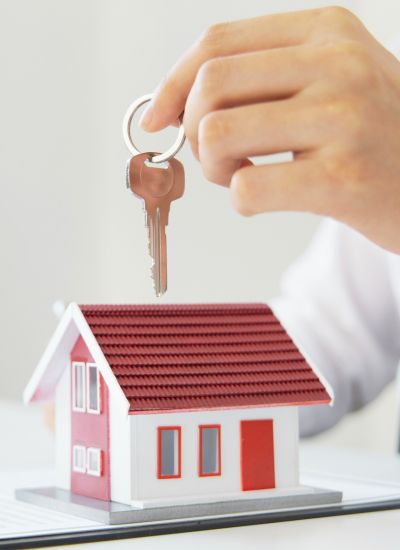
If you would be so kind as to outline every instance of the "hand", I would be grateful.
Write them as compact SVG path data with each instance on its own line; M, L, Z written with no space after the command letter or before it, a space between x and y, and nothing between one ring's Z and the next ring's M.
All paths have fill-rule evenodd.
M307 211L335 218L352 226L380 245L395 252L400 252L400 63L374 39L355 16L343 8L334 7L322 9L265 16L247 20L218 24L208 29L199 40L175 65L160 85L141 122L143 129L156 131L176 122L183 110L185 131L194 154L199 160L206 178L220 184L230 186L233 204L244 215L280 210ZM293 162L254 166L248 158L285 151L293 151Z

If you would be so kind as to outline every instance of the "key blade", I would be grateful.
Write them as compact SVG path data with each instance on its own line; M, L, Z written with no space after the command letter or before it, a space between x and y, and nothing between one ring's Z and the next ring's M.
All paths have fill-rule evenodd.
M153 242L152 246L153 268L153 275L154 287L157 298L161 296L167 291L167 253L166 230L165 226L162 222L161 217L160 208L156 208L154 219Z
M161 166L150 163L151 153L145 153L133 157L129 162L127 173L127 184L133 195L141 200L146 216L146 224L148 235L148 247L152 262L151 273L156 297L162 296L167 291L167 253L166 230L169 219L169 211L171 203L181 197L184 191L184 172L182 164L174 158Z
M147 219L148 240L148 248L150 257L154 260L154 253L153 249L154 239L154 229L153 218L150 216L146 215Z

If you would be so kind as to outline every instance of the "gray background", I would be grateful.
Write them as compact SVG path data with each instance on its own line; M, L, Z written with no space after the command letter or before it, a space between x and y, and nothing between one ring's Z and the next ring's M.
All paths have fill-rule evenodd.
M286 10L325 5L329 2L282 0L213 1L155 0L151 3L125 0L0 0L0 188L1 305L0 312L0 398L18 399L56 324L52 304L57 300L84 302L155 302L150 280L144 223L140 205L124 189L124 172L127 155L121 134L121 121L128 104L138 96L151 91L171 65L207 26L215 22ZM161 302L265 300L279 292L279 279L284 269L304 249L319 221L316 217L304 214L275 214L246 219L233 212L227 190L206 182L187 145L179 156L185 165L187 186L184 198L172 206L169 231L169 290ZM389 0L376 1L341 2L356 11L378 38L385 41L397 31L400 5ZM144 147L163 149L172 140L175 129L156 136L139 135Z

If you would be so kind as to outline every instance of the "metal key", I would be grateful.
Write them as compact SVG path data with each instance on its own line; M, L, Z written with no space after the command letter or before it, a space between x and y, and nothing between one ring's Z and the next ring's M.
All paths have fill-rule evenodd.
M173 145L166 151L162 153L141 153L133 141L131 133L131 125L134 115L141 106L152 99L152 93L136 99L129 107L123 121L123 134L126 145L132 156L128 162L127 171L127 186L135 195L143 200L143 204L146 215L146 224L148 231L149 252L153 260L152 273L155 291L157 296L161 296L167 290L167 261L166 228L168 221L169 210L171 202L181 197L184 190L184 172L182 164L178 161L174 157L184 144L185 138L184 127L180 126L177 137Z
M134 195L142 200L148 234L149 253L153 260L152 271L155 292L158 297L164 294L167 288L167 253L166 228L168 224L169 212L171 203L182 196L184 191L184 171L182 165L175 157L163 163L154 164L150 159L157 153L143 153L133 157L128 163L127 170L127 187L132 191Z

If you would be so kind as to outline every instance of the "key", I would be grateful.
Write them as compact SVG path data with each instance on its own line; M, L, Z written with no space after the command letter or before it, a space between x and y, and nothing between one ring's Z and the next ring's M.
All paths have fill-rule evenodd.
M156 297L162 296L167 288L167 253L166 230L168 223L170 206L172 202L182 197L184 190L184 170L182 164L174 158L162 163L150 163L151 157L158 153L142 153L132 157L128 162L127 169L127 186L135 196L142 200L145 213L145 221L148 232L148 240L149 252L152 259L152 275Z

